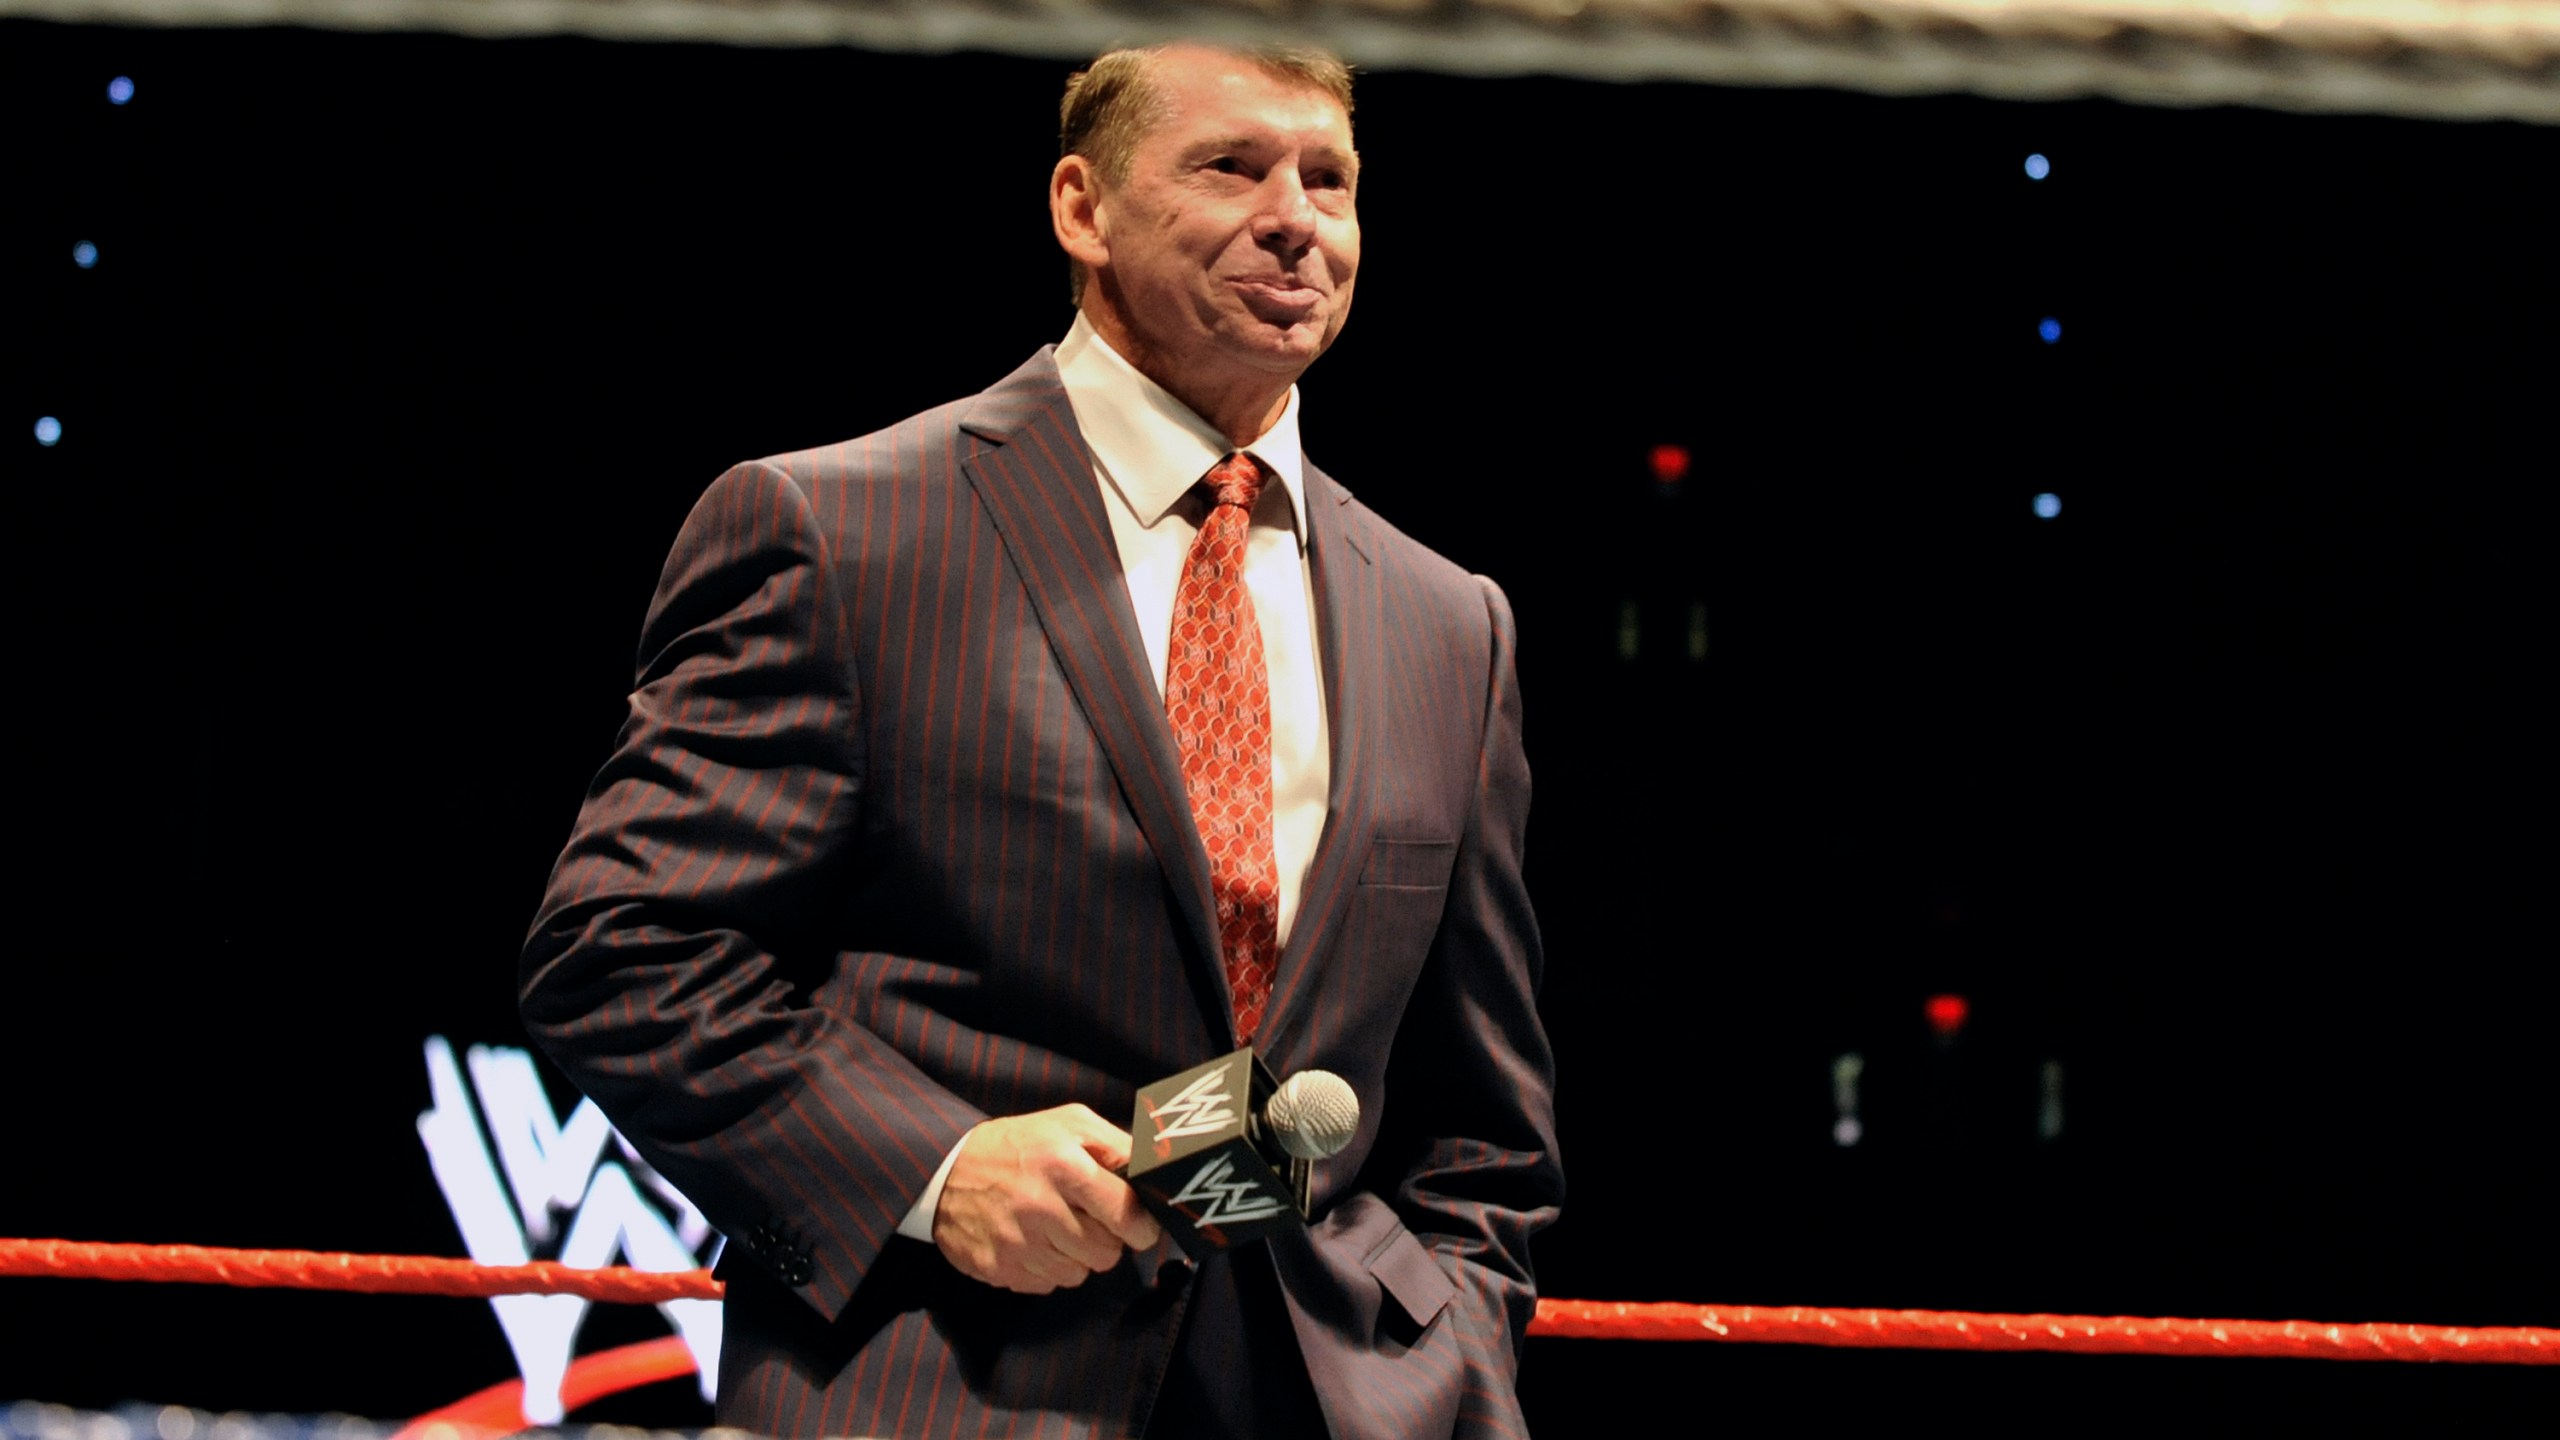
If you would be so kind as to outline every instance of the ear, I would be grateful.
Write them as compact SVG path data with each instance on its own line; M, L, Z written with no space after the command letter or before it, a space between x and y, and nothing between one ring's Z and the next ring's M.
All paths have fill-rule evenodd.
M1102 178L1097 168L1087 157L1071 154L1060 159L1052 173L1049 196L1054 231L1062 250L1090 271L1106 266L1110 258L1103 214Z

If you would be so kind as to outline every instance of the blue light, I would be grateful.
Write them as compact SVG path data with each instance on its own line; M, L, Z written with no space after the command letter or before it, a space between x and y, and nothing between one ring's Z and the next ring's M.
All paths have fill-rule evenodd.
M99 255L97 247L91 242L83 241L75 245L72 255L76 266L83 269L93 268L98 261Z
M60 440L63 427L57 418L48 415L39 418L35 423L34 429L35 437L40 445L51 447Z
M2057 494L2047 492L2035 495L2032 503L2034 513L2039 519L2050 520L2058 516L2061 511L2061 502Z
M2037 333L2046 344L2058 343L2062 333L2062 328L2058 318L2047 317L2038 322Z
M2031 153L2024 161L2024 171L2031 180L2042 181L2051 173L2051 164L2047 157L2040 153Z
M129 77L119 75L111 80L107 88L107 95L111 103L120 106L129 102L134 97L136 86Z

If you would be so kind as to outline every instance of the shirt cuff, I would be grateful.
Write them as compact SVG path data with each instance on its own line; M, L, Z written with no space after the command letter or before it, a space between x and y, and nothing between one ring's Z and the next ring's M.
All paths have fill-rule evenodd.
M928 1184L897 1228L897 1234L928 1243L933 1243L933 1228L941 1193L962 1146L969 1137L965 1134L943 1158Z

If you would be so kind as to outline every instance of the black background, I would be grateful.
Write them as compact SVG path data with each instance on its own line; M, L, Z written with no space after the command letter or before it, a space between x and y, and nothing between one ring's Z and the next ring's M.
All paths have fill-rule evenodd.
M2553 1325L2560 1282L2542 1177L2553 1155L2545 587L2560 286L2550 256L2560 132L2533 126L1387 74L1363 79L1365 270L1358 321L1307 381L1309 450L1386 515L1512 594L1539 791L1531 838L1572 1201L1538 1248L1546 1293L1589 1298ZM699 490L731 460L852 436L992 382L1072 318L1041 205L1063 64L1012 59L276 31L125 31L0 22L6 597L12 826L0 1234L460 1254L410 1120L427 1105L421 1040L517 1044L512 961L555 851L619 720L638 622L668 541ZM2131 1422L2526 1424L2554 1398L2544 1376L2482 1368L1922 1355L1536 1340L1522 1388L1546 1434L1747 1418L2081 1429ZM0 1280L0 1397L410 1415L514 1373L483 1304ZM1833 1145L1830 1058L1866 1056L1867 1142ZM582 1415L700 1424L700 1404L668 1384ZM1956 1046L1932 1043L1920 1007L1938 991L1973 1002ZM2065 1133L2035 1138L2038 1073L2065 1065ZM664 1331L653 1314L596 1312L585 1348ZM1646 467L1662 442L1696 457L1676 491Z

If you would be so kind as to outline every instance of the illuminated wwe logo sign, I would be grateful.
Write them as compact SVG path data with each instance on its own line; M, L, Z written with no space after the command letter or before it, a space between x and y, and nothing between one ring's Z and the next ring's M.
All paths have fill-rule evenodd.
M721 1241L698 1209L642 1160L590 1101L581 1100L563 1126L551 1106L528 1051L479 1045L468 1050L469 1087L446 1039L431 1036L424 1045L434 1107L417 1118L433 1170L473 1260L486 1265L519 1265L541 1257L579 1268L605 1268L619 1256L647 1271L692 1271L716 1257ZM561 1387L589 1301L569 1295L495 1297L492 1303L523 1377L523 1416L534 1425L553 1425L563 1418ZM679 1300L660 1305L694 1356L705 1399L712 1396L720 1339L721 1311L715 1300Z

